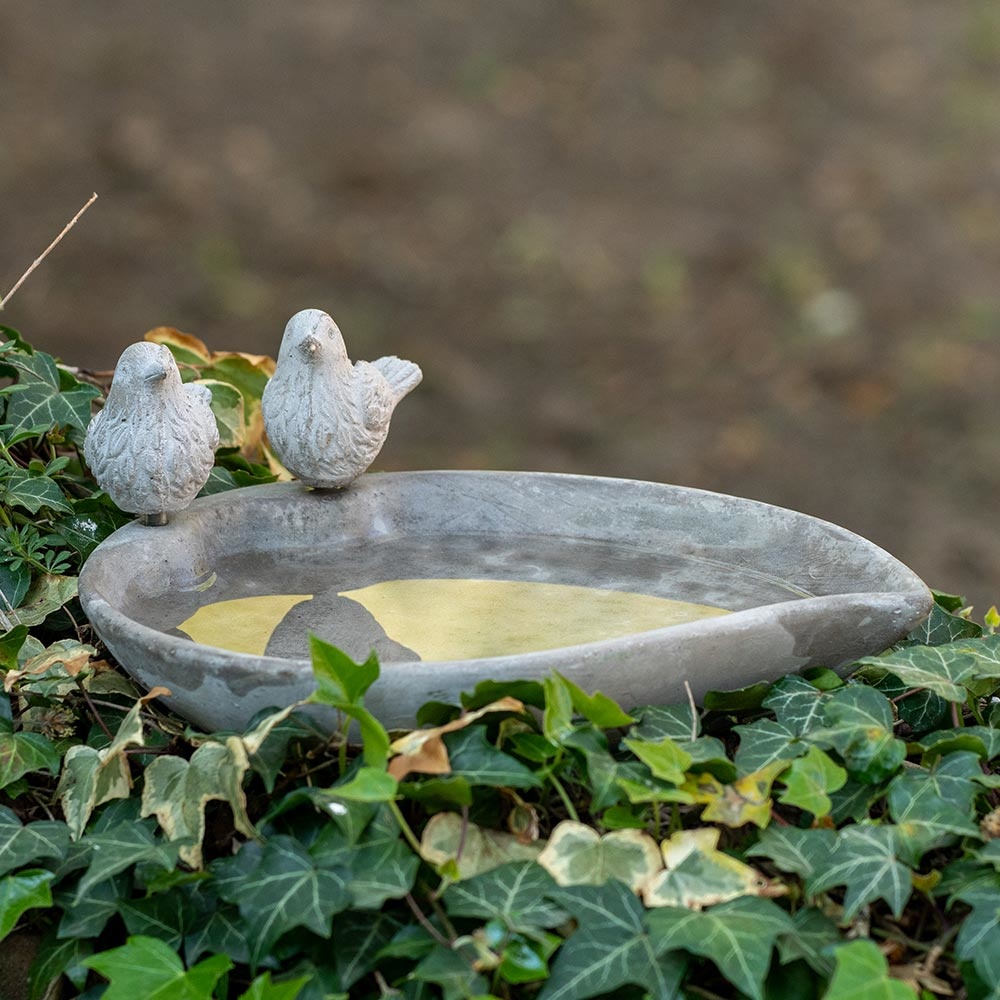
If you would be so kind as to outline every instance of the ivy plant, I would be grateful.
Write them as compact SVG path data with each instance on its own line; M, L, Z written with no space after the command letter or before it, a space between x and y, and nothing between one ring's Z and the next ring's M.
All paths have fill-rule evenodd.
M1000 998L1000 616L993 609L977 624L958 598L941 594L928 620L901 643L838 674L824 668L705 697L704 704L621 705L556 673L541 681L483 682L454 704L428 703L413 731L388 733L364 703L380 672L376 658L357 664L327 642L312 640L315 691L307 701L262 712L241 732L198 733L161 706L162 689L139 692L91 634L73 602L76 572L93 545L124 520L90 480L79 456L80 441L102 386L40 354L9 330L0 351L3 409L4 626L0 646L0 934L29 956L22 994L170 1000L352 1000L670 998ZM254 428L265 359L213 354L192 339L162 329L151 334L174 349L187 377L217 382L219 419L242 424L224 450L212 489L279 476Z

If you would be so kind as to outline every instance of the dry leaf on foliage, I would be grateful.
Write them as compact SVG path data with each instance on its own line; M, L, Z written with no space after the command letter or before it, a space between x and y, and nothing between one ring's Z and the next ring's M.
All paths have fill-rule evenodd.
M388 773L398 781L410 773L443 774L451 773L451 766L446 747L442 738L445 734L463 729L487 714L498 712L523 712L526 708L521 701L508 696L493 702L473 712L465 714L445 725L425 730L415 730L393 741L390 750L397 755L389 762Z
M17 682L27 677L38 678L57 665L61 665L68 676L75 677L91 663L91 657L96 652L93 646L76 643L61 646L58 644L27 660L21 668L8 671L4 678L4 689L8 694Z

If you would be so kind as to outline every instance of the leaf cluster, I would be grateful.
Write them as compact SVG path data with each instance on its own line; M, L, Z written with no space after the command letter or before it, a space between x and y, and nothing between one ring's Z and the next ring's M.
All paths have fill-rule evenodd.
M0 518L5 540L0 578L0 941L35 942L25 993L36 1000L71 989L85 998L155 996L161 1000L445 998L819 998L941 996L1000 997L1000 637L992 608L981 627L944 594L925 624L893 650L860 661L846 679L825 669L707 696L704 704L623 706L556 673L541 682L481 683L456 705L429 703L414 732L388 733L364 705L380 673L374 657L359 665L325 642L312 643L316 691L308 701L262 713L245 732L197 733L157 705L158 689L141 695L77 620L74 578L88 552L123 519L89 478L78 451L102 381L63 367L7 330L0 351ZM210 490L281 476L260 434L259 401L270 359L210 352L196 339L161 328L148 336L171 347L186 379L209 381L225 445Z

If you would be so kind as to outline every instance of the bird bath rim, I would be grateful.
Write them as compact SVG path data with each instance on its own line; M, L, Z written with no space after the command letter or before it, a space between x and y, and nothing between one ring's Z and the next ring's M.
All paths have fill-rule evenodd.
M174 636L136 620L118 606L130 581L173 572L172 585L194 587L211 569L207 547L257 540L256 551L267 551L268 525L283 524L306 542L322 535L322 526L343 531L351 517L361 543L442 527L442 508L450 504L464 531L497 532L531 512L541 528L561 526L567 540L612 534L624 545L656 553L672 539L685 539L701 550L704 566L736 566L740 559L763 560L740 570L774 581L766 570L773 546L791 543L791 559L816 558L819 569L801 570L803 596L738 609L725 616L633 633L627 636L525 653L458 660L383 662L381 676L369 693L367 705L388 727L412 725L417 709L428 700L453 700L482 680L540 679L556 668L587 689L599 689L627 705L682 699L685 679L699 699L708 689L736 687L821 663L834 668L887 647L927 616L933 597L916 574L878 546L837 525L761 502L666 484L553 473L432 471L366 475L344 491L310 491L297 482L251 487L199 499L165 527L150 529L131 523L97 547L80 576L80 598L89 619L120 663L145 686L164 685L173 690L172 707L206 729L238 728L263 707L279 707L307 696L314 686L309 660L232 652ZM738 562L719 562L712 536L743 529L759 536L734 547Z

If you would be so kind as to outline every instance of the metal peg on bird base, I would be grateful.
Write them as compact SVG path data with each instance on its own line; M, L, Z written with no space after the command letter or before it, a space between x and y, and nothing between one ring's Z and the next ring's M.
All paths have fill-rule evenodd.
M91 421L84 444L84 456L99 485L122 511L138 514L142 523L151 526L167 524L169 515L187 507L205 484L212 469L220 437L211 405L211 392L205 385L183 384L176 364L167 346L142 341L127 347L118 361L105 406Z
M287 469L308 486L325 489L346 487L370 467L384 444L393 412L400 400L420 383L423 374L416 364L393 356L351 364L340 330L328 314L312 308L295 314L285 328L274 373L264 390L262 401L264 424L271 446Z

